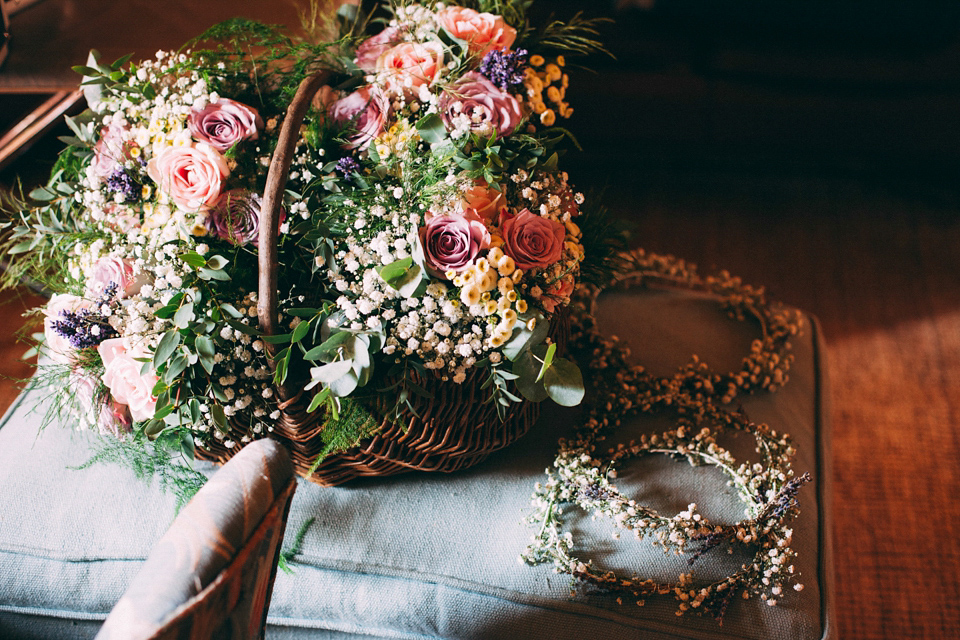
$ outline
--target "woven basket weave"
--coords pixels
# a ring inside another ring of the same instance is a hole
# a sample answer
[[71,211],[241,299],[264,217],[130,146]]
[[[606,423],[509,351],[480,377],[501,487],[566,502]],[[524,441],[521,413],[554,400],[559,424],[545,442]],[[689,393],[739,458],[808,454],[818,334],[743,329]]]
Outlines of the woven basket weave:
[[[484,403],[490,392],[479,389],[487,372],[471,370],[462,384],[443,381],[433,372],[414,381],[431,392],[432,398],[413,396],[410,400],[413,410],[406,413],[401,424],[384,418],[377,433],[354,448],[329,456],[308,476],[314,461],[323,448],[324,411],[306,412],[314,392],[301,391],[306,379],[296,373],[305,367],[293,367],[285,384],[274,387],[282,414],[273,429],[273,436],[288,446],[297,472],[312,481],[325,486],[337,485],[360,476],[386,476],[413,470],[450,472],[476,464],[493,452],[509,445],[523,435],[539,416],[539,404],[525,401],[511,405],[502,421],[493,402]],[[280,204],[303,119],[314,95],[326,82],[329,74],[321,72],[303,81],[288,108],[268,173],[262,205],[259,238],[258,316],[261,330],[267,335],[276,335],[278,297],[277,274],[277,244]],[[197,456],[223,463],[237,451],[212,440]],[[386,415],[395,398],[380,395],[371,408],[374,415]],[[565,322],[554,321],[551,333],[561,349],[567,330]],[[231,426],[230,438],[235,440],[248,431],[241,425]],[[272,359],[277,347],[268,344],[267,349]]]

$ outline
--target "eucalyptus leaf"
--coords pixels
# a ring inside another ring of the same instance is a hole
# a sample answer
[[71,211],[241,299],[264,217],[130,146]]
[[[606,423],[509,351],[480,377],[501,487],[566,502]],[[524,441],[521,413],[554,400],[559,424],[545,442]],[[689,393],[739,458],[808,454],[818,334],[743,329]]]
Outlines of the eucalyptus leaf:
[[186,329],[195,318],[194,311],[194,306],[192,302],[188,302],[179,308],[174,315],[174,325],[179,329]]
[[328,385],[352,370],[354,365],[352,360],[343,360],[323,365],[319,367],[314,367],[310,369],[311,377],[311,383],[316,382],[324,383]]
[[546,372],[544,376],[544,387],[552,400],[562,406],[576,406],[581,402],[584,396],[584,386],[581,372],[575,363],[564,358],[557,358]]
[[549,396],[542,382],[538,382],[536,379],[542,364],[534,358],[532,353],[528,350],[523,352],[513,363],[512,372],[518,376],[516,382],[517,388],[526,399],[535,402],[539,402],[544,400]]

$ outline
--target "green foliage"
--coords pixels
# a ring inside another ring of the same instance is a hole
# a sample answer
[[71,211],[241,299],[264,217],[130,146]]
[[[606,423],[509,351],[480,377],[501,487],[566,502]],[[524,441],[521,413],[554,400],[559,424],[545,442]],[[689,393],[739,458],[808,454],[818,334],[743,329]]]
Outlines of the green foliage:
[[316,470],[326,457],[344,451],[358,445],[361,441],[375,434],[380,428],[381,422],[363,401],[353,398],[340,398],[341,408],[336,418],[329,414],[321,436],[324,447],[304,477],[308,477]]
[[178,511],[191,499],[208,479],[204,474],[192,468],[179,450],[152,443],[143,431],[136,431],[122,439],[103,435],[94,446],[94,454],[89,460],[73,469],[82,470],[99,463],[112,463],[132,471],[138,479],[145,481],[156,481],[163,491],[170,492],[176,497],[176,507]]
[[580,242],[584,249],[585,256],[580,265],[580,280],[585,283],[599,286],[607,283],[622,266],[620,256],[627,248],[630,233],[628,223],[613,218],[603,204],[603,192],[588,194],[585,204],[575,221],[581,232]]
[[554,19],[539,29],[526,25],[520,37],[525,47],[576,55],[586,56],[598,53],[613,57],[612,53],[607,50],[600,39],[600,26],[613,21],[608,18],[588,18],[579,12],[572,17],[563,21]]

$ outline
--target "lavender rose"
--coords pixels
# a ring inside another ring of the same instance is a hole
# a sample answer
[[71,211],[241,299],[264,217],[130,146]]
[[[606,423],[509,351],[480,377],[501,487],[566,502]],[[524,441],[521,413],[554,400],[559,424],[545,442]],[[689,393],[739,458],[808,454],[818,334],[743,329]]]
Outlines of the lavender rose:
[[211,232],[218,237],[238,245],[250,243],[258,248],[259,226],[262,202],[260,195],[256,193],[242,189],[234,189],[223,194],[218,200],[210,212],[207,223]]
[[477,257],[479,253],[489,247],[490,235],[482,221],[457,215],[444,215],[431,217],[424,226],[419,229],[419,236],[424,252],[427,271],[435,277],[446,279],[446,272],[450,271],[459,272],[469,266]]
[[330,109],[330,114],[334,121],[342,125],[352,124],[353,132],[346,137],[345,149],[366,149],[370,144],[384,129],[384,125],[389,108],[389,102],[383,92],[377,86],[369,86],[360,89],[349,95],[335,102]]
[[188,121],[188,127],[192,135],[197,141],[209,144],[220,152],[224,152],[242,140],[251,139],[255,140],[258,136],[258,127],[262,126],[262,121],[257,111],[251,107],[229,99],[222,98],[217,102],[212,102],[202,109],[191,111]]
[[532,213],[528,209],[524,209],[517,214],[501,216],[500,230],[504,241],[504,252],[514,259],[517,267],[523,270],[546,267],[558,261],[562,254],[565,231],[565,227],[557,221]]
[[519,103],[513,96],[497,87],[488,79],[478,72],[471,71],[466,73],[456,82],[446,89],[440,100],[439,107],[441,116],[448,131],[461,130],[466,126],[472,132],[485,136],[494,135],[498,138],[510,135],[516,128],[522,117]]

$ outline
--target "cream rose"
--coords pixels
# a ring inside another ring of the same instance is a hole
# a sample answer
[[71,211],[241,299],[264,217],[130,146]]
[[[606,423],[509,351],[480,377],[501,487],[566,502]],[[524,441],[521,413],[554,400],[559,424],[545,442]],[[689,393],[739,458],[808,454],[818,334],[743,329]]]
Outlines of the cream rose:
[[228,177],[230,172],[226,161],[221,154],[209,145],[204,143],[197,143],[193,146],[173,147],[164,148],[150,160],[147,166],[147,175],[165,191],[179,208],[188,211],[195,211],[205,209],[213,205],[221,194],[224,180]]
[[508,50],[513,44],[517,35],[516,30],[505,23],[502,17],[488,13],[480,13],[472,9],[455,6],[449,6],[437,12],[437,18],[441,25],[451,36],[467,42],[470,53],[481,57],[492,50]]
[[140,374],[142,363],[138,362],[124,347],[122,338],[113,338],[104,341],[97,348],[105,368],[102,380],[109,389],[113,400],[128,407],[132,418],[136,421],[147,420],[153,416],[156,406],[156,399],[151,393],[159,378],[153,373]]

